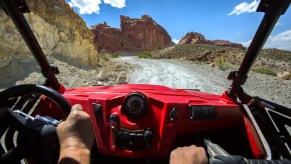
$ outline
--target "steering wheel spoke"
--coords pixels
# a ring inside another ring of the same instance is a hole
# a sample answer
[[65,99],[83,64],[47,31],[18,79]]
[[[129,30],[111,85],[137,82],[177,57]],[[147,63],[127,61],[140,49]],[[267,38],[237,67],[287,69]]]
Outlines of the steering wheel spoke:
[[11,149],[6,153],[1,155],[0,163],[20,163],[20,160],[24,159],[25,155],[22,149],[21,149],[17,147],[12,149]]
[[[25,85],[15,86],[0,92],[0,115],[1,137],[6,131],[5,138],[5,145],[8,151],[1,156],[1,160],[9,160],[19,161],[24,158],[28,158],[47,163],[51,163],[54,159],[52,153],[58,149],[55,148],[58,142],[56,130],[56,126],[60,122],[49,116],[41,116],[37,115],[35,118],[27,114],[36,107],[38,100],[42,101],[41,97],[45,97],[58,106],[61,113],[63,113],[65,117],[70,113],[71,107],[70,103],[60,94],[54,90],[40,85],[27,84]],[[45,108],[40,106],[36,113],[32,112],[33,114],[42,113]],[[15,145],[15,141],[14,133],[18,132],[16,146]]]
[[2,125],[9,126],[11,128],[20,132],[24,131],[26,128],[29,120],[17,114],[10,110],[7,110],[6,114],[1,117],[0,124]]

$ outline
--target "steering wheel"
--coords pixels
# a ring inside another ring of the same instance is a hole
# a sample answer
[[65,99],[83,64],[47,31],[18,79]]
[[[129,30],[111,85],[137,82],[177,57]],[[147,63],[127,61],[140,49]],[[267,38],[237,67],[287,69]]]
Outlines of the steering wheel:
[[[34,106],[30,106],[29,110],[23,108],[22,110],[16,108],[19,101],[26,102],[31,101],[31,96],[34,97],[34,104],[38,98],[42,95],[49,99],[57,105],[58,105],[64,114],[65,118],[69,115],[71,108],[70,103],[58,92],[50,88],[41,85],[27,84],[25,85],[15,86],[0,92],[0,133],[1,139],[5,131],[5,146],[8,152],[5,152],[1,145],[1,156],[0,163],[19,163],[21,159],[27,158],[35,160],[38,163],[53,163],[53,152],[56,151],[55,147],[57,146],[58,140],[55,126],[56,127],[59,121],[49,116],[39,116],[33,117],[27,114]],[[18,132],[16,143],[17,146],[14,145],[15,140],[14,136],[14,132]],[[28,105],[26,103],[22,106]],[[1,141],[3,143],[2,138]]]

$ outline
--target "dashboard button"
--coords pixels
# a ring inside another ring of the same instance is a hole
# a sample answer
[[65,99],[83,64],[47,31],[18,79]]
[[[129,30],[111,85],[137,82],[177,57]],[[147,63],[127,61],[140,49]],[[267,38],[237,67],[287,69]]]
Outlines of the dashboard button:
[[217,117],[216,111],[214,106],[189,106],[189,109],[190,119],[199,120],[203,120],[216,119]]
[[137,137],[136,133],[130,133],[129,136],[129,145],[134,146],[136,145],[137,141]]

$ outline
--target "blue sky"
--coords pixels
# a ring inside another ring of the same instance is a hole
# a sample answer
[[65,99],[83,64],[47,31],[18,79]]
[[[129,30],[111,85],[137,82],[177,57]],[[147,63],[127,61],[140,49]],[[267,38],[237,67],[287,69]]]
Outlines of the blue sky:
[[[257,13],[255,10],[260,0],[66,0],[75,11],[82,17],[89,27],[96,24],[106,22],[110,26],[119,28],[120,24],[119,15],[125,15],[134,18],[139,18],[144,14],[148,14],[159,24],[167,30],[173,41],[177,41],[188,32],[192,31],[201,33],[209,40],[221,39],[239,43],[247,46],[250,42],[255,33],[260,22],[263,17],[263,13]],[[286,13],[281,17],[266,44],[265,48],[277,48],[291,50],[291,10],[290,6]]]

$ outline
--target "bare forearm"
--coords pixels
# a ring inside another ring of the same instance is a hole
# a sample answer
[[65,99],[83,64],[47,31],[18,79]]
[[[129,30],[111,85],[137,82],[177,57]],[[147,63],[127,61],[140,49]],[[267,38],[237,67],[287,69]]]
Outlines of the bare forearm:
[[58,164],[89,164],[90,162],[90,151],[88,149],[76,148],[71,147],[69,148],[61,149],[59,160]]

